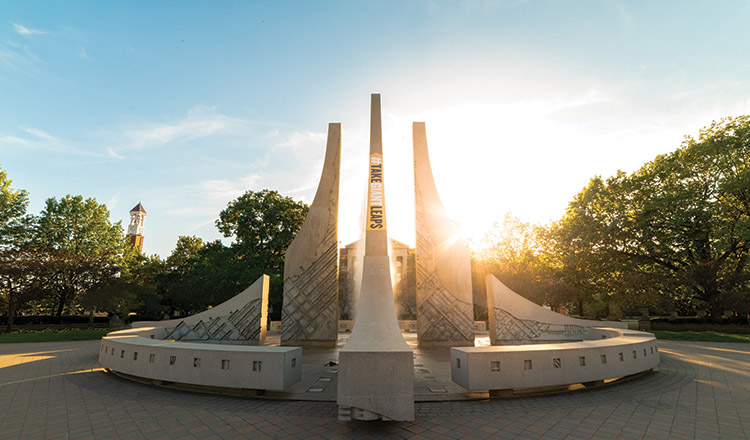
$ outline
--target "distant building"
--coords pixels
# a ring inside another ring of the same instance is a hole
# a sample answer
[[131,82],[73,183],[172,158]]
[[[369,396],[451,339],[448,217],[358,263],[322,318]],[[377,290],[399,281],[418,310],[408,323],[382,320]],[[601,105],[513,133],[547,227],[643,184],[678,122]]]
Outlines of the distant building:
[[134,208],[130,210],[130,222],[128,226],[126,235],[133,247],[137,248],[140,253],[142,251],[144,236],[143,237],[144,221],[147,214],[140,201]]
[[[355,305],[358,301],[361,276],[364,240],[357,240],[340,249],[339,294],[339,319],[354,319],[356,314]],[[410,249],[405,243],[389,238],[389,254],[391,262],[393,285],[397,286],[401,280],[407,273],[409,261],[409,255],[414,253],[414,249]]]

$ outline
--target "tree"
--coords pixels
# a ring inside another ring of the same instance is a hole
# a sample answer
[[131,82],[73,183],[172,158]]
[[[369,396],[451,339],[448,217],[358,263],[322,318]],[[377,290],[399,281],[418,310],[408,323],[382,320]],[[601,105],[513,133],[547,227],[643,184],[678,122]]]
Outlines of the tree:
[[185,273],[193,266],[198,259],[200,250],[203,248],[204,244],[203,240],[196,236],[179,236],[175,248],[165,262],[170,270],[176,270]]
[[590,283],[599,283],[612,294],[627,298],[635,295],[649,302],[666,298],[676,305],[696,302],[706,304],[714,315],[721,316],[722,308],[738,301],[736,294],[748,294],[750,279],[747,262],[750,249],[750,117],[723,119],[702,130],[697,140],[688,137],[680,148],[670,154],[659,156],[631,175],[621,172],[605,181],[596,177],[570,204],[563,219],[557,226],[559,253],[565,255],[571,269],[576,259],[590,269]]
[[407,268],[405,276],[400,279],[396,286],[395,291],[396,299],[406,313],[411,316],[416,316],[417,310],[416,285],[416,267],[415,254],[411,251],[407,257],[406,270]]
[[222,210],[216,223],[217,228],[227,237],[233,237],[244,255],[253,257],[266,268],[276,273],[283,271],[284,254],[287,248],[291,243],[306,218],[309,208],[304,202],[295,202],[292,198],[281,196],[278,192],[265,189],[259,192],[248,191],[237,199],[230,202],[226,209]]
[[147,287],[131,279],[124,279],[121,277],[113,277],[83,292],[80,298],[80,305],[85,309],[91,311],[89,322],[93,324],[93,316],[96,311],[102,311],[120,315],[126,317],[130,311],[139,306],[138,299],[139,290]]
[[511,289],[523,296],[539,304],[555,306],[572,299],[568,297],[569,291],[559,280],[545,248],[548,243],[547,230],[543,227],[524,222],[508,212],[501,223],[497,221],[480,241],[472,246],[472,277],[480,292],[486,296],[484,277],[488,274],[493,274]]
[[278,192],[265,189],[258,192],[249,191],[229,203],[226,209],[221,212],[216,223],[217,228],[227,237],[233,237],[235,242],[232,246],[237,267],[243,269],[245,273],[253,273],[257,277],[264,273],[270,275],[269,303],[276,317],[280,316],[283,286],[283,272],[285,252],[303,223],[309,210],[309,206],[302,202],[297,202],[289,197],[281,196]]
[[12,331],[13,319],[18,309],[33,298],[33,293],[31,286],[33,279],[30,275],[30,269],[35,263],[35,254],[28,249],[29,236],[28,232],[31,219],[25,214],[29,202],[27,190],[11,188],[12,181],[7,178],[7,173],[0,168],[0,300],[3,304],[7,315],[6,331]]
[[12,180],[8,179],[6,172],[0,168],[0,249],[5,249],[9,247],[17,247],[19,238],[27,225],[26,220],[26,211],[29,201],[27,191],[22,189],[13,189],[11,186]]
[[[239,265],[234,249],[225,246],[219,241],[204,244],[191,239],[198,237],[180,237],[178,245],[172,255],[167,259],[167,263],[170,268],[165,279],[165,290],[164,297],[167,304],[176,309],[194,312],[204,311],[207,307],[220,304],[243,290],[260,274],[260,269],[252,267],[246,268]],[[248,269],[259,274],[248,282]]]
[[126,262],[126,267],[128,274],[139,287],[135,289],[137,308],[137,312],[153,319],[157,319],[163,316],[166,308],[163,302],[163,289],[160,288],[162,280],[166,278],[168,271],[167,263],[155,254],[147,257],[139,252],[134,252],[134,258]]
[[73,303],[84,292],[107,281],[120,273],[122,264],[132,249],[125,239],[120,221],[112,225],[109,219],[109,212],[104,204],[98,204],[94,198],[85,199],[81,196],[67,196],[58,201],[54,198],[47,199],[45,207],[38,218],[34,234],[34,245],[38,251],[45,253],[48,260],[42,273],[38,275],[44,282],[43,290],[56,299],[56,315],[61,315],[66,305]]

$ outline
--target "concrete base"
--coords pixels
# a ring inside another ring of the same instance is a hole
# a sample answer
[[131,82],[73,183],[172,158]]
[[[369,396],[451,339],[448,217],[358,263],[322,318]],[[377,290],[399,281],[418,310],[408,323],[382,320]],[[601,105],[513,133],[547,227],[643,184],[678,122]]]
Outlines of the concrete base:
[[420,339],[418,343],[419,347],[427,348],[432,347],[471,347],[475,346],[474,340],[457,341],[435,340],[424,340]]
[[348,341],[339,353],[337,402],[341,410],[339,415],[341,419],[352,418],[362,420],[374,420],[378,418],[385,420],[410,421],[414,419],[414,355],[402,335],[396,318],[390,276],[390,261],[388,255],[366,256],[363,260],[363,279],[357,320]]
[[456,384],[473,391],[549,387],[582,383],[587,387],[602,385],[604,380],[627,376],[649,370],[659,365],[660,359],[655,337],[649,333],[619,329],[591,328],[590,333],[593,339],[576,342],[549,344],[492,346],[484,347],[451,347],[451,377]]
[[151,339],[151,335],[164,329],[142,327],[135,329],[111,333],[101,339],[99,355],[99,362],[103,367],[118,373],[155,381],[159,384],[171,383],[207,387],[262,390],[284,390],[301,380],[302,349],[298,347],[279,347],[180,342]]
[[339,353],[338,390],[339,420],[387,420],[410,421],[414,420],[414,391],[413,352],[408,349],[397,351],[343,351]]
[[322,340],[292,340],[290,341],[283,341],[283,346],[291,346],[307,348],[335,348],[338,341]]

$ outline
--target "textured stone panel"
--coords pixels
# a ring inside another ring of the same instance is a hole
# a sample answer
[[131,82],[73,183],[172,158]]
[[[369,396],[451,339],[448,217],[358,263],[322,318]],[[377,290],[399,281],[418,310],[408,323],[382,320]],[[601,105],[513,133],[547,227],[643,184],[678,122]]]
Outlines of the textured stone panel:
[[496,325],[495,338],[498,342],[504,341],[515,344],[526,341],[543,340],[555,340],[561,337],[570,338],[584,339],[588,336],[589,332],[588,328],[576,325],[564,325],[560,324],[556,325],[527,319],[518,319],[506,311],[495,307],[494,311],[495,325]]
[[515,344],[552,341],[573,341],[587,339],[592,327],[627,328],[627,324],[622,322],[585,320],[574,318],[556,313],[532,302],[514,292],[492,275],[487,275],[487,298],[489,310],[489,328],[491,345]]
[[469,252],[465,245],[456,237],[457,227],[447,216],[439,196],[435,185],[428,154],[424,122],[415,122],[413,126],[416,232],[417,318],[418,339],[420,346],[438,345],[467,346],[474,346],[474,329],[470,258]]
[[137,322],[133,324],[134,328],[152,325],[166,329],[166,335],[163,339],[184,341],[195,340],[227,340],[253,342],[261,345],[265,342],[267,322],[268,292],[269,279],[267,275],[263,275],[252,285],[242,292],[219,305],[203,312],[181,319],[153,322]]
[[330,123],[328,129],[328,137],[323,169],[319,185],[305,222],[286,252],[284,274],[284,287],[282,317],[282,345],[335,345],[337,337],[338,301],[338,209],[341,142],[341,123]]

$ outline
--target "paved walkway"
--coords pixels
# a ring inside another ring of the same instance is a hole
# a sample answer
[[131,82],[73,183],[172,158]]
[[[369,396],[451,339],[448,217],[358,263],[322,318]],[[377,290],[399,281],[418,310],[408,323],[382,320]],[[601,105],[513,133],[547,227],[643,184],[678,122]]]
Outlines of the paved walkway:
[[660,341],[661,369],[635,380],[610,386],[555,395],[497,400],[446,402],[417,402],[415,422],[340,422],[336,420],[336,405],[332,402],[252,399],[192,393],[143,385],[125,380],[103,371],[97,363],[99,341],[62,343],[0,344],[0,439],[147,439],[342,438],[484,439],[489,438],[555,439],[569,438],[730,439],[750,439],[750,344],[709,343]]

